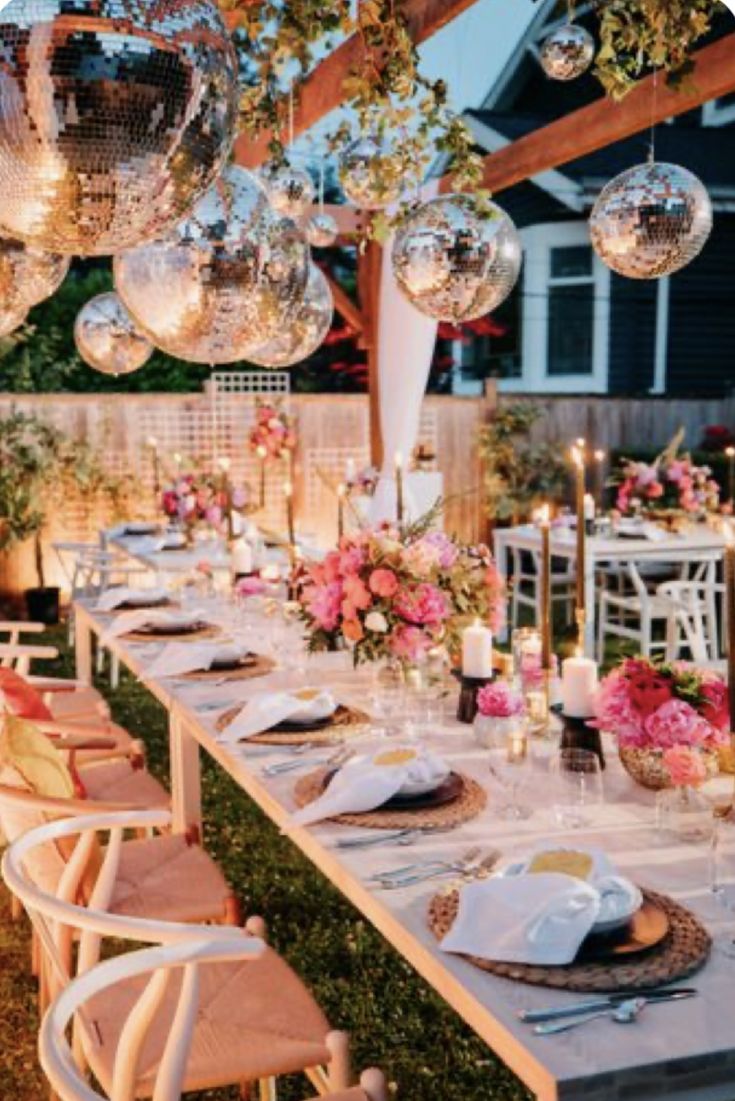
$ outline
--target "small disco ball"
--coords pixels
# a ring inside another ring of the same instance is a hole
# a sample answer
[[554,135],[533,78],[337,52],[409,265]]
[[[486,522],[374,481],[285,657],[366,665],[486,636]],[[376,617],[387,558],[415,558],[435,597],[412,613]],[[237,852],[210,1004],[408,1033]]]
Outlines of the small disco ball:
[[40,302],[55,292],[64,280],[70,265],[70,257],[45,252],[25,245],[21,242],[0,237],[0,300],[6,308],[22,307],[27,308]]
[[323,211],[312,216],[307,223],[304,230],[307,241],[312,247],[323,248],[328,247],[334,243],[337,238],[339,230],[337,223],[333,216]]
[[12,0],[0,13],[0,165],[1,223],[9,235],[51,252],[103,256],[138,244],[176,224],[217,175],[229,152],[237,116],[237,59],[216,4],[209,0],[141,2],[137,0]]
[[77,349],[81,357],[89,366],[106,375],[126,375],[142,367],[149,359],[153,351],[153,346],[137,329],[129,313],[116,293],[109,292],[97,295],[84,305],[77,316],[74,328],[74,337]]
[[392,254],[393,272],[399,287],[408,300],[421,312],[437,320],[458,323],[479,317],[494,309],[507,298],[517,281],[522,257],[520,238],[513,223],[506,213],[490,202],[488,214],[479,213],[472,196],[457,194],[437,197],[417,207],[407,218],[396,233]]
[[699,254],[710,235],[713,219],[711,202],[706,188],[696,176],[685,168],[667,163],[653,162],[639,165],[625,171],[606,185],[595,202],[590,218],[590,230],[593,247],[602,261],[615,272],[628,278],[651,279],[669,275],[683,268]]
[[247,357],[250,362],[264,367],[279,368],[291,366],[308,358],[322,343],[331,326],[334,309],[332,292],[322,271],[313,262],[310,267],[307,285],[301,304],[295,313],[279,332],[276,337],[265,345],[250,352]]
[[405,181],[397,177],[393,156],[388,146],[376,137],[366,136],[354,141],[345,148],[339,159],[339,179],[346,197],[357,207],[367,210],[381,209],[399,200]]
[[570,23],[557,28],[544,41],[540,50],[540,63],[547,76],[558,81],[569,81],[575,79],[588,70],[594,58],[595,52],[595,40],[584,27]]
[[170,237],[114,256],[115,287],[141,330],[162,350],[181,359],[208,364],[230,363],[247,357],[247,352],[273,338],[301,303],[308,276],[309,248],[293,221],[279,217],[271,208],[265,191],[250,171],[230,165]]
[[7,337],[22,325],[26,318],[28,311],[28,307],[23,305],[17,305],[9,307],[3,307],[0,311],[0,338]]
[[266,190],[272,207],[278,214],[296,220],[308,213],[314,201],[314,185],[308,172],[285,165],[265,177]]

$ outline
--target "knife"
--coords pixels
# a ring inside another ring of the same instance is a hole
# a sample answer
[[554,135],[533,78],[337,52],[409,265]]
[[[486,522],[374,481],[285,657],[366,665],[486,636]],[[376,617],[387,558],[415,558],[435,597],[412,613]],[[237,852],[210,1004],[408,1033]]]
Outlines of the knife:
[[518,1018],[522,1021],[528,1023],[540,1022],[602,1010],[612,1007],[634,996],[641,996],[648,1002],[671,1001],[680,1000],[694,996],[699,992],[694,988],[674,988],[616,992],[598,999],[545,1009],[519,1011]]

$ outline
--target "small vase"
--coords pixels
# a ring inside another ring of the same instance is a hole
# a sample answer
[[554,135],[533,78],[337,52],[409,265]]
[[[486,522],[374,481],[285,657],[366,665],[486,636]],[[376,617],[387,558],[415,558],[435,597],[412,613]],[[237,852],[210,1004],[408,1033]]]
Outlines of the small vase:
[[711,805],[696,787],[688,786],[680,786],[668,790],[660,791],[657,796],[656,812],[658,828],[674,835],[681,841],[693,843],[705,842],[711,840],[714,827],[714,819]]
[[[624,767],[634,781],[649,790],[661,791],[673,788],[669,771],[663,761],[663,750],[650,748],[619,747],[619,757]],[[719,770],[719,758],[717,750],[699,749],[698,753],[705,767],[708,779],[717,775]]]
[[473,734],[476,742],[481,746],[488,749],[506,748],[510,736],[523,725],[522,720],[517,716],[489,716],[478,713],[473,721]]

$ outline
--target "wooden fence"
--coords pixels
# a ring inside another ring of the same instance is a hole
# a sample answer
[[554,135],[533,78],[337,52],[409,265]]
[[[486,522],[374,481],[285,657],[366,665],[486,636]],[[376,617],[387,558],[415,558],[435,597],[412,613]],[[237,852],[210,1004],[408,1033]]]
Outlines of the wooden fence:
[[[542,406],[546,414],[533,429],[534,440],[563,443],[582,435],[594,446],[603,448],[663,446],[681,424],[688,428],[688,443],[694,447],[705,424],[735,424],[735,397],[721,401],[656,398],[643,399],[498,395],[491,385],[483,398],[427,396],[423,407],[421,437],[436,449],[438,466],[444,475],[447,529],[466,539],[477,539],[487,531],[480,500],[481,470],[476,451],[477,431],[499,402],[530,400]],[[248,424],[253,423],[254,395],[229,393],[214,400],[211,390],[200,394],[38,395],[0,394],[0,417],[6,416],[13,408],[43,417],[76,439],[89,441],[100,452],[111,472],[131,479],[141,488],[136,499],[139,515],[152,514],[154,507],[152,465],[145,444],[148,435],[155,435],[169,459],[176,450],[189,455],[229,455],[236,477],[255,483],[256,471],[246,443]],[[296,499],[302,527],[326,543],[335,539],[336,501],[323,487],[322,473],[334,484],[340,480],[347,456],[366,461],[369,450],[368,401],[364,395],[283,395],[299,424],[299,446],[296,468]],[[97,529],[110,519],[88,502],[70,497],[52,520],[46,542],[49,583],[65,584],[63,573],[48,543],[60,539],[94,539]],[[0,563],[0,590],[16,592],[34,583],[31,556],[25,548]],[[269,477],[270,524],[280,523],[282,472],[275,472]]]

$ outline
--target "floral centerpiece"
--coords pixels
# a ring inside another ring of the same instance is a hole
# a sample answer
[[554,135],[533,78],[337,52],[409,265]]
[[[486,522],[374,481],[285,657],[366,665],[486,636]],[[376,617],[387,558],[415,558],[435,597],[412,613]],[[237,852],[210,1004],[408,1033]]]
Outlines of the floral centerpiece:
[[730,725],[727,687],[723,680],[715,674],[682,662],[659,664],[646,659],[627,659],[603,680],[597,695],[594,726],[616,734],[621,761],[632,777],[644,786],[656,790],[674,786],[696,786],[718,772],[720,748],[728,746]]
[[622,459],[616,505],[623,515],[643,511],[659,515],[670,513],[694,515],[717,511],[719,507],[719,486],[713,478],[710,466],[696,466],[688,453],[678,453],[684,432],[680,432],[662,453],[651,463]]
[[218,534],[225,534],[227,527],[227,509],[242,510],[246,503],[246,493],[241,489],[230,487],[225,476],[203,472],[189,472],[178,476],[162,490],[161,508],[170,521],[183,525],[191,535],[197,528],[208,528]]
[[297,438],[293,421],[278,402],[260,400],[256,407],[256,421],[249,435],[249,444],[252,452],[265,459],[281,460],[296,449]]
[[509,736],[519,729],[526,715],[526,705],[522,694],[514,690],[507,681],[498,680],[486,685],[479,690],[477,696],[477,714],[474,721],[473,731],[476,741],[485,748],[491,748],[495,746],[504,746]]
[[359,496],[373,496],[379,480],[380,475],[376,467],[369,465],[359,470],[347,474],[345,482],[348,494]]
[[431,649],[441,643],[451,652],[459,652],[461,629],[470,618],[480,617],[496,629],[501,625],[505,604],[505,589],[487,546],[464,546],[438,531],[429,531],[426,520],[403,530],[387,524],[343,537],[337,549],[328,554],[322,562],[305,564],[298,588],[303,617],[310,632],[311,650],[335,649],[346,643],[352,648],[355,664],[386,659],[406,664],[420,664]]

